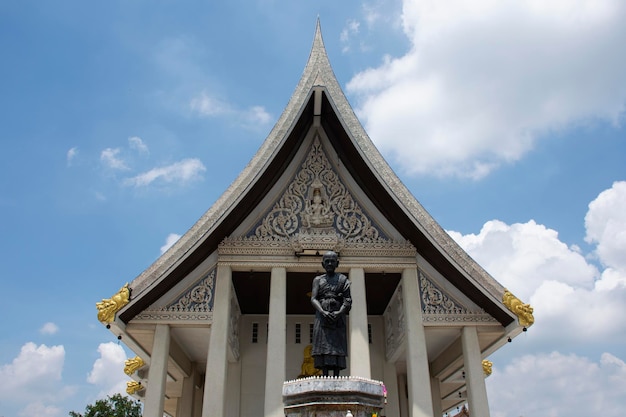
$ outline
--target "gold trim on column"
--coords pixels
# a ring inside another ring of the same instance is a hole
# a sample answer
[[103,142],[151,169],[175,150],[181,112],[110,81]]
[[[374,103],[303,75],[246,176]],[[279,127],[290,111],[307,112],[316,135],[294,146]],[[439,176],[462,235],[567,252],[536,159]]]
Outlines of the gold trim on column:
[[98,310],[98,320],[103,323],[110,323],[114,321],[116,313],[129,302],[130,296],[130,290],[127,282],[114,296],[109,299],[104,299],[100,302],[95,303]]
[[530,327],[534,323],[533,308],[528,304],[524,304],[521,300],[516,297],[509,291],[505,288],[502,301],[505,306],[518,317],[519,324],[525,327]]

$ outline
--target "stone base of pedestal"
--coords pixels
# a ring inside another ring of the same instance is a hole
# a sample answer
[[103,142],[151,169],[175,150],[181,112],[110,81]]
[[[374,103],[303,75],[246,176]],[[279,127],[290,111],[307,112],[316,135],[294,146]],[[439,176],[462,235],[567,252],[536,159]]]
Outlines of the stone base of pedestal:
[[355,417],[366,417],[379,416],[384,404],[384,388],[382,382],[356,377],[311,377],[285,382],[283,386],[283,397],[285,416],[290,417],[346,417],[349,411]]

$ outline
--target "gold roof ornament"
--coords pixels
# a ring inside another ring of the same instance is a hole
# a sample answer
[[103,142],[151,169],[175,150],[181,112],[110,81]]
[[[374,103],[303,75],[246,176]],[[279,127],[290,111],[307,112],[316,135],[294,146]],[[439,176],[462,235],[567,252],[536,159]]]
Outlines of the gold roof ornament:
[[138,356],[133,357],[135,358],[127,359],[125,362],[124,373],[130,376],[131,375],[136,371],[145,365],[145,362]]
[[141,383],[142,382],[134,381],[128,381],[127,384],[126,392],[130,395],[132,395],[141,390],[144,388]]
[[526,328],[531,326],[534,322],[533,309],[529,304],[524,304],[521,300],[516,297],[509,291],[505,288],[502,301],[505,306],[518,317],[519,324]]
[[129,302],[130,296],[130,290],[127,282],[114,296],[109,299],[104,299],[100,302],[95,303],[98,310],[98,320],[103,323],[110,323],[114,321],[116,313]]
[[492,362],[486,359],[482,361],[482,365],[483,371],[485,376],[490,376],[492,372],[492,368],[493,364]]

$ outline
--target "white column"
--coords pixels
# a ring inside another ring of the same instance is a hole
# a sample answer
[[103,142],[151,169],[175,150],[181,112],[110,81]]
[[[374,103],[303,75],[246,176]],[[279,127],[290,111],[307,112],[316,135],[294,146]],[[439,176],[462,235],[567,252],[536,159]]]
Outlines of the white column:
[[232,272],[229,266],[218,265],[216,279],[213,312],[213,318],[210,335],[204,386],[202,417],[223,417],[225,413],[225,390],[227,378],[227,356],[232,284]]
[[462,346],[466,384],[468,396],[469,413],[473,416],[489,417],[489,409],[484,375],[482,365],[482,357],[479,342],[477,329],[473,326],[463,326],[461,337],[462,339]]
[[162,417],[163,415],[168,362],[170,341],[170,327],[166,324],[157,324],[155,330],[148,379],[148,386],[146,392],[146,396],[143,413],[143,417]]
[[271,273],[268,337],[266,371],[264,417],[284,417],[284,407],[282,399],[282,387],[285,380],[286,319],[286,268],[272,268]]
[[404,395],[405,390],[400,393],[399,389],[397,369],[395,363],[391,362],[385,360],[383,372],[384,372],[383,379],[388,394],[387,399],[387,403],[385,406],[383,414],[389,416],[400,416],[400,395]]
[[197,376],[197,371],[196,364],[193,362],[192,367],[191,375],[183,379],[182,393],[178,400],[177,404],[177,408],[176,417],[193,417],[194,396],[195,390],[195,383]]
[[350,350],[349,355],[350,375],[367,378],[371,378],[370,352],[369,346],[367,309],[364,270],[361,268],[351,268],[349,274],[351,285],[352,307],[349,315],[350,329]]
[[417,267],[404,269],[402,273],[403,300],[406,340],[407,373],[409,397],[410,417],[433,417],[433,410],[429,368],[426,345],[425,333],[423,325],[421,304],[420,300]]
[[193,417],[194,394],[196,390],[196,378],[198,377],[198,373],[195,362],[191,367],[191,374],[183,379],[183,387],[181,395],[178,399],[178,404],[176,404],[176,417]]
[[443,415],[442,404],[441,391],[440,382],[438,378],[432,377],[430,381],[431,381],[432,398],[433,404],[433,408],[434,416],[439,416]]

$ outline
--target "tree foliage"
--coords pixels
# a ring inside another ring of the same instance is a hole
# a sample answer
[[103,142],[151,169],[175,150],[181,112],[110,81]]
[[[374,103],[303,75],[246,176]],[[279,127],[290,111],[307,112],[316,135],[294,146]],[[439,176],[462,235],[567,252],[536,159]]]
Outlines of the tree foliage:
[[84,414],[78,413],[72,410],[69,414],[70,417],[141,417],[141,405],[139,401],[135,401],[128,397],[120,394],[115,394],[104,399],[98,400],[94,403],[96,404],[87,405]]

